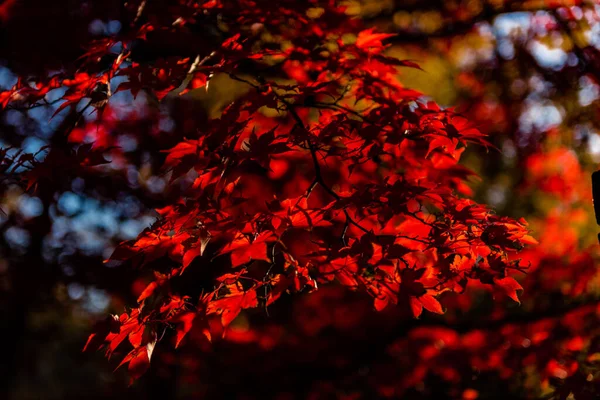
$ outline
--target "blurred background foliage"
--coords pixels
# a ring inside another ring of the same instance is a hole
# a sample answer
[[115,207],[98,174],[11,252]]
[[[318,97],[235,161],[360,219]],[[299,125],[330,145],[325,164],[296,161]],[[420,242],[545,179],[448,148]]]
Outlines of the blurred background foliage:
[[[168,148],[224,108],[244,87],[224,76],[213,77],[208,86],[182,96],[169,96],[160,103],[141,92],[135,99],[128,91],[113,95],[101,126],[91,114],[73,134],[85,141],[120,146],[124,156],[115,156],[98,177],[56,177],[62,181],[58,191],[32,195],[13,185],[6,185],[0,205],[0,305],[6,354],[0,368],[0,393],[4,398],[27,399],[108,398],[132,397],[147,398],[234,398],[244,387],[249,397],[281,389],[283,399],[321,394],[312,398],[348,398],[375,374],[384,381],[369,397],[394,397],[393,382],[405,382],[406,398],[537,398],[596,384],[600,357],[598,247],[589,178],[600,160],[600,5],[591,0],[516,0],[366,0],[345,2],[348,14],[395,36],[390,41],[389,55],[418,62],[423,71],[402,68],[397,77],[404,85],[468,116],[498,149],[469,148],[462,161],[479,176],[469,183],[477,200],[492,205],[498,214],[526,218],[540,245],[519,255],[532,264],[528,273],[520,278],[525,289],[520,306],[473,287],[464,296],[443,298],[446,316],[413,321],[398,311],[373,312],[367,299],[332,288],[276,305],[267,319],[259,312],[240,315],[226,337],[210,347],[198,342],[174,353],[159,353],[150,373],[129,389],[126,375],[98,355],[80,352],[94,322],[131,304],[146,285],[141,272],[102,264],[117,243],[132,238],[156,219],[153,211],[177,196],[177,188],[167,191],[166,177],[159,171],[165,156],[159,151]],[[0,115],[0,145],[35,153],[56,139],[53,133],[73,116],[65,111],[52,120],[60,90],[47,96],[48,106],[28,110],[4,109]],[[67,20],[94,38],[116,33],[123,24],[110,13],[114,4],[107,2],[106,18]],[[14,82],[13,64],[18,57],[6,36],[13,33],[5,22],[0,82],[4,90]],[[20,15],[21,23],[33,23],[51,7],[33,0],[34,11]],[[489,371],[473,360],[479,333],[484,334],[486,361]],[[61,1],[58,10],[77,12],[78,2]],[[283,372],[275,359],[294,359],[294,365]],[[370,360],[361,349],[376,346],[380,352]],[[320,369],[310,362],[324,358],[328,360]],[[347,362],[355,367],[331,372]],[[268,380],[276,370],[281,382]],[[296,344],[308,339],[313,349]],[[332,306],[321,310],[320,301]]]

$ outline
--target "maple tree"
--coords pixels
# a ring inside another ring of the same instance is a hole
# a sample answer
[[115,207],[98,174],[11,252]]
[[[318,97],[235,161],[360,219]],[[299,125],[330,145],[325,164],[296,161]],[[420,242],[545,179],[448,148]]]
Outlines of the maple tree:
[[[2,152],[2,193],[16,191],[40,199],[44,209],[31,219],[39,255],[19,248],[19,239],[10,245],[23,258],[12,273],[15,287],[44,288],[44,272],[31,284],[32,264],[59,252],[52,266],[69,280],[104,286],[115,295],[115,312],[98,322],[83,349],[100,350],[128,372],[131,384],[150,370],[187,365],[181,381],[192,385],[202,373],[245,383],[241,389],[223,387],[190,389],[190,396],[286,395],[297,390],[275,381],[298,367],[313,384],[302,389],[305,396],[394,397],[419,393],[468,398],[486,397],[485,384],[470,386],[473,370],[512,382],[522,369],[532,367],[541,384],[518,386],[523,393],[538,393],[552,385],[551,397],[593,396],[598,352],[595,254],[591,246],[582,250],[576,233],[566,228],[568,221],[584,221],[588,217],[578,207],[591,193],[578,158],[555,139],[560,135],[549,129],[544,138],[531,136],[521,150],[522,192],[537,190],[561,202],[545,216],[526,212],[511,218],[478,201],[472,186],[477,174],[465,165],[464,155],[481,154],[496,169],[506,129],[516,142],[523,132],[507,129],[494,113],[475,72],[461,74],[458,82],[469,89],[474,108],[443,107],[397,79],[421,69],[419,62],[390,55],[390,44],[405,37],[420,38],[420,32],[387,33],[350,16],[349,4],[328,0],[267,2],[263,0],[193,1],[142,0],[127,2],[92,2],[71,14],[68,0],[57,7],[57,33],[41,39],[29,32],[6,39],[13,82],[0,93],[2,111],[18,121]],[[158,213],[152,224],[129,240],[100,242],[105,264],[86,268],[86,250],[69,250],[60,237],[58,217],[71,214],[67,192],[121,202],[118,214],[137,221],[151,208]],[[37,111],[54,126],[47,142],[31,153],[16,127]],[[8,32],[20,33],[28,21],[48,18],[43,12],[30,14],[17,2],[6,1],[0,7],[0,16]],[[504,308],[519,307],[521,292],[558,294],[576,300],[565,305],[551,298],[545,308],[531,302],[512,315]],[[485,292],[494,294],[496,304],[485,318],[471,316]],[[44,46],[63,36],[68,22],[79,29],[58,51],[44,52]],[[580,49],[587,62],[583,73],[591,79],[598,78],[591,48]],[[562,13],[566,24],[575,12],[558,4],[544,7]],[[22,218],[8,206],[5,215],[16,223]],[[316,363],[339,372],[308,371]],[[248,359],[272,354],[260,367]],[[454,15],[470,28],[474,20]],[[31,302],[23,292],[21,308]],[[221,85],[230,89],[215,95]],[[202,364],[212,359],[212,370]]]

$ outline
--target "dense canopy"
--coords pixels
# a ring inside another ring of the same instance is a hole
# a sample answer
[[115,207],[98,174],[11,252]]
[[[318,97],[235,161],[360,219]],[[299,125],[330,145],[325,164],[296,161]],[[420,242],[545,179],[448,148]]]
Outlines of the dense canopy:
[[0,371],[0,389],[10,398],[243,398],[464,398],[520,398],[593,399],[600,395],[600,357],[598,248],[590,176],[600,158],[598,99],[600,95],[600,5],[593,1],[410,1],[260,0],[210,0],[60,1],[8,0],[0,4],[0,164],[2,168],[0,214],[0,293],[8,356]]

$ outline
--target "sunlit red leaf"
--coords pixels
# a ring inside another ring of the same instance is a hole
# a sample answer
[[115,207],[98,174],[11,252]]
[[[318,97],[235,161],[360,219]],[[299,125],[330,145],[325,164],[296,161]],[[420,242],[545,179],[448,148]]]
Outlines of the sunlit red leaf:
[[425,309],[431,312],[439,314],[443,314],[444,312],[441,305],[437,299],[431,295],[429,294],[425,294],[425,295],[418,297],[418,301],[422,304]]
[[523,290],[523,288],[514,278],[510,277],[503,278],[494,280],[494,283],[504,290],[507,295],[513,300],[518,303],[520,303],[520,301],[517,294],[517,290]]
[[381,41],[393,36],[395,34],[375,33],[374,27],[360,32],[358,35],[356,42],[356,46],[363,49],[374,48],[380,48],[383,46]]
[[208,305],[207,312],[210,313],[216,313],[221,315],[221,321],[224,328],[228,327],[232,321],[236,318],[243,309],[257,307],[258,303],[257,294],[255,289],[250,289],[250,290],[231,295],[226,296],[220,299],[211,301]]

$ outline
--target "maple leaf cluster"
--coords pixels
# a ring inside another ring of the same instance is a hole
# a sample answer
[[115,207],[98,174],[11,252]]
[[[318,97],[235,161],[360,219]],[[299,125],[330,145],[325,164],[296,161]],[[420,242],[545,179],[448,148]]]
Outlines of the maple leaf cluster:
[[[193,326],[211,341],[210,318],[219,316],[223,332],[244,309],[269,307],[284,295],[318,291],[322,285],[334,284],[370,295],[377,311],[397,304],[419,318],[423,312],[445,313],[438,295],[447,292],[462,293],[470,283],[492,286],[517,302],[521,286],[512,276],[526,267],[513,253],[538,242],[530,235],[526,222],[496,215],[491,209],[470,199],[473,194],[466,182],[475,174],[459,163],[467,144],[494,149],[483,134],[460,113],[425,100],[419,92],[404,87],[395,79],[399,69],[419,67],[415,62],[384,56],[385,42],[391,35],[364,28],[346,15],[345,8],[333,1],[281,1],[276,6],[264,0],[211,1],[197,2],[132,1],[127,3],[128,27],[118,34],[91,42],[75,67],[64,69],[48,77],[21,79],[10,89],[0,93],[2,107],[35,106],[53,89],[66,88],[54,115],[70,107],[81,107],[74,120],[65,122],[65,138],[74,145],[70,154],[50,146],[45,160],[18,157],[6,163],[33,163],[18,177],[29,190],[62,178],[57,172],[78,176],[91,169],[121,164],[126,156],[113,146],[114,139],[96,129],[97,144],[81,144],[86,134],[78,125],[85,111],[92,111],[105,120],[111,121],[110,97],[119,92],[141,93],[157,102],[204,90],[220,75],[240,84],[244,92],[180,141],[162,149],[164,156],[163,172],[180,196],[158,210],[159,219],[132,241],[121,243],[108,261],[152,271],[154,276],[130,310],[100,322],[84,348],[104,348],[109,358],[121,346],[129,346],[119,365],[127,365],[133,380],[146,372],[156,345],[170,327],[177,347]],[[203,271],[204,279],[188,292],[179,288],[192,269]],[[198,26],[218,31],[201,42],[191,29]]]

